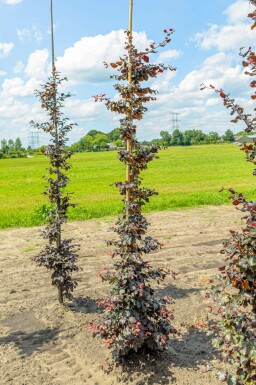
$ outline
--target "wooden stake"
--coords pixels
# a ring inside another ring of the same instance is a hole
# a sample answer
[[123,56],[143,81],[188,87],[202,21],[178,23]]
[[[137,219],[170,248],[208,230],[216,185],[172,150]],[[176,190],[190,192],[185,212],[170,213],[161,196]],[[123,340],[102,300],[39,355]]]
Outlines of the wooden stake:
[[51,49],[52,65],[52,74],[56,73],[55,72],[55,61],[54,44],[54,39],[53,22],[53,5],[52,0],[50,0],[50,9],[51,25]]
[[[50,0],[50,6],[51,28],[51,48],[52,70],[52,75],[53,81],[55,84],[55,92],[56,90],[56,74],[54,44],[54,39],[53,16],[53,2],[54,1]],[[57,108],[57,97],[55,93],[54,100],[54,104],[53,123],[55,131],[56,149],[57,154],[58,156],[60,150],[59,147],[58,142],[59,138],[57,120],[56,112]],[[58,221],[58,232],[56,242],[56,246],[58,251],[59,251],[61,243],[61,235],[60,212],[60,197],[58,197],[56,203],[56,218]],[[58,287],[58,295],[59,303],[63,305],[63,293],[62,288]],[[57,183],[58,183],[60,179],[60,174],[58,166],[57,169],[56,175]]]
[[[132,38],[133,30],[133,0],[130,0],[129,13],[129,37]],[[133,68],[132,67],[132,63],[130,51],[129,50],[128,67],[128,84],[131,85],[132,83],[132,72]],[[131,168],[129,164],[127,164],[126,169],[126,180],[129,184],[131,181]],[[126,148],[127,152],[132,153],[132,145],[130,140],[126,140]],[[131,122],[132,116],[132,107],[130,101],[128,104],[129,113],[128,111],[128,117]],[[126,191],[126,198],[127,202],[130,202],[130,191],[128,188]],[[126,218],[128,221],[129,215],[129,211],[127,208],[126,214]],[[130,44],[132,44],[132,40],[130,40]]]

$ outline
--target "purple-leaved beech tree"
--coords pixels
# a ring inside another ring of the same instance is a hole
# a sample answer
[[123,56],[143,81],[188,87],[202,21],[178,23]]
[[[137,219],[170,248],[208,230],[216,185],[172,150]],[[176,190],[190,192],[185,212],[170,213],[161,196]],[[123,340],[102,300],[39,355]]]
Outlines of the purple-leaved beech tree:
[[64,301],[64,297],[71,298],[71,294],[77,283],[72,277],[72,272],[79,270],[76,264],[78,257],[78,249],[77,245],[72,244],[72,239],[63,239],[62,234],[62,226],[67,220],[67,214],[68,208],[74,206],[70,201],[70,193],[64,192],[69,180],[66,173],[72,166],[67,162],[73,153],[65,149],[66,144],[68,140],[67,136],[74,124],[70,123],[68,118],[64,118],[62,110],[65,100],[70,97],[70,93],[64,93],[59,91],[60,86],[65,79],[61,78],[59,74],[56,70],[54,54],[54,46],[53,23],[52,0],[50,1],[51,17],[52,61],[52,68],[51,75],[47,82],[43,85],[41,90],[34,91],[41,102],[41,106],[48,116],[48,122],[40,123],[31,122],[32,126],[37,129],[42,130],[51,136],[51,143],[46,147],[45,154],[49,159],[50,164],[47,170],[49,175],[43,177],[47,182],[44,193],[49,199],[51,206],[47,220],[48,224],[43,232],[43,237],[48,240],[45,248],[37,255],[33,259],[38,265],[43,266],[52,271],[52,283],[58,290],[58,300],[61,305]]
[[[225,242],[222,252],[226,257],[226,264],[221,268],[213,287],[213,295],[217,305],[215,311],[218,316],[214,323],[216,334],[214,345],[221,351],[225,367],[219,374],[219,378],[231,385],[256,385],[256,379],[256,202],[248,201],[244,195],[230,188],[230,197],[234,206],[242,211],[243,215],[244,225],[241,231],[230,231],[231,237]],[[244,109],[222,89],[216,89],[214,85],[207,87],[202,83],[202,89],[211,88],[223,99],[224,106],[229,109],[234,118],[230,121],[236,124],[239,120],[245,122],[245,132],[256,132],[256,119],[255,114],[256,108],[253,109],[253,113],[245,113]],[[242,64],[246,69],[245,74],[252,78],[250,85],[255,90],[256,82],[253,78],[256,74],[256,55],[250,46],[247,50],[240,49],[240,54],[243,58]],[[243,145],[242,149],[246,154],[246,160],[256,165],[256,143]],[[256,8],[248,15],[253,21],[252,29],[256,28]],[[254,91],[250,99],[256,100],[256,95]],[[249,2],[256,6],[256,0],[252,0]],[[256,169],[252,174],[256,175]]]
[[[111,349],[113,358],[119,360],[130,352],[145,347],[152,349],[163,349],[172,334],[177,333],[171,323],[174,314],[166,307],[167,300],[158,301],[155,297],[152,281],[162,282],[169,271],[153,267],[143,256],[155,251],[161,247],[160,243],[147,234],[149,224],[147,220],[142,214],[142,208],[149,200],[153,196],[157,194],[154,190],[142,186],[141,172],[148,168],[148,163],[156,158],[159,147],[155,146],[143,147],[136,138],[136,121],[142,120],[147,109],[144,104],[155,100],[157,92],[150,88],[149,84],[141,85],[165,71],[174,71],[173,67],[162,64],[150,64],[150,55],[156,53],[158,47],[165,47],[171,40],[172,29],[165,30],[165,40],[158,45],[153,42],[143,52],[139,52],[134,45],[132,33],[132,19],[133,1],[130,0],[129,30],[125,31],[125,54],[116,61],[104,66],[116,69],[117,74],[110,76],[119,82],[114,87],[119,95],[119,100],[111,100],[104,94],[96,96],[94,100],[105,102],[107,109],[120,115],[120,128],[121,138],[126,145],[126,149],[119,151],[119,160],[126,165],[126,180],[114,183],[123,197],[124,207],[123,214],[119,217],[113,230],[117,235],[117,239],[106,242],[109,246],[113,246],[112,258],[118,258],[111,268],[102,273],[100,277],[111,285],[111,291],[109,296],[98,303],[102,311],[98,319],[90,323],[90,328],[94,336],[101,337],[107,346]],[[171,272],[174,278],[176,273]]]

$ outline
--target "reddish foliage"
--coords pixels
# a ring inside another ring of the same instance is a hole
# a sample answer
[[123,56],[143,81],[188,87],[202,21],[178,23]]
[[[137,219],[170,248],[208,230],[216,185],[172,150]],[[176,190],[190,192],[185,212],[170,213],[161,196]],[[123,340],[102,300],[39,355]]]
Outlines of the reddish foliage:
[[[166,31],[166,38],[157,46],[152,42],[144,52],[138,52],[134,45],[130,32],[126,31],[125,55],[114,63],[104,63],[105,67],[111,67],[117,69],[118,73],[111,76],[120,82],[113,87],[118,91],[120,97],[118,101],[107,98],[105,94],[95,96],[95,101],[104,101],[108,110],[125,116],[120,119],[120,131],[122,140],[130,143],[132,151],[124,150],[119,151],[119,160],[130,167],[130,181],[116,182],[115,184],[124,198],[129,190],[130,200],[124,199],[124,213],[117,221],[113,230],[119,236],[117,240],[107,241],[108,245],[115,246],[111,257],[119,257],[111,268],[104,274],[100,274],[102,280],[111,283],[111,295],[98,303],[102,311],[101,317],[89,325],[94,336],[98,336],[104,339],[106,345],[110,348],[115,359],[120,359],[127,354],[130,350],[135,351],[144,346],[154,349],[164,349],[170,337],[176,331],[171,324],[174,314],[167,309],[167,300],[157,300],[154,295],[154,290],[150,282],[155,279],[159,284],[170,272],[160,268],[156,269],[143,259],[143,255],[155,251],[161,247],[160,243],[151,237],[146,235],[149,224],[141,212],[142,207],[153,196],[157,194],[155,191],[141,186],[141,171],[147,169],[147,164],[156,158],[159,147],[153,145],[146,148],[142,147],[136,138],[136,120],[141,120],[147,110],[145,103],[155,100],[156,91],[147,86],[143,87],[142,82],[155,78],[158,74],[175,68],[161,64],[149,64],[149,55],[156,52],[157,47],[164,47],[170,40],[172,30]],[[132,67],[131,84],[123,84],[127,81],[130,64]],[[174,278],[176,273],[171,272]]]
[[[212,314],[217,314],[221,317],[211,327],[216,327],[216,338],[213,345],[221,350],[226,369],[219,374],[221,379],[227,380],[228,384],[241,385],[254,385],[256,381],[256,353],[255,349],[256,343],[256,235],[255,231],[256,223],[256,202],[248,201],[244,195],[229,188],[230,197],[235,207],[243,212],[244,227],[238,232],[231,230],[231,238],[225,242],[222,252],[227,256],[227,263],[219,269],[220,273],[217,277],[217,282],[213,287],[213,295],[217,303],[217,308],[214,312],[211,307]],[[211,85],[207,87],[202,83],[201,89],[209,88],[215,90],[223,100],[224,106],[229,109],[234,117],[231,122],[236,123],[240,120],[244,122],[246,126],[245,132],[256,132],[256,117],[244,112],[244,108],[237,104],[226,92]],[[240,55],[244,58],[242,65],[247,69],[245,74],[252,77],[256,75],[256,56],[250,46],[246,51],[240,50]],[[243,145],[242,149],[246,154],[247,161],[255,164],[256,150],[256,143]],[[256,25],[256,8],[249,16],[254,22],[251,28],[254,29]],[[250,87],[255,88],[256,84],[255,80],[250,83]],[[256,6],[256,0],[251,0],[252,5]],[[250,98],[256,99],[255,92]],[[256,170],[252,173],[256,176]]]

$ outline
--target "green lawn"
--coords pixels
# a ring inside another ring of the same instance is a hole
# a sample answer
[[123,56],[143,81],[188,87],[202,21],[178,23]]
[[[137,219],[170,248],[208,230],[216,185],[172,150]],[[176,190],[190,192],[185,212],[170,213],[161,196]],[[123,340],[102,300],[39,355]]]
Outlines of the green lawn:
[[[151,203],[146,206],[146,211],[175,209],[176,208],[194,207],[202,205],[218,205],[227,202],[227,194],[218,192],[222,186],[234,188],[239,191],[248,193],[252,199],[255,193],[255,180],[252,175],[253,165],[244,161],[244,154],[237,146],[226,144],[222,145],[208,145],[185,147],[173,147],[160,151],[160,158],[149,165],[149,169],[143,173],[144,185],[156,189],[160,195],[152,198]],[[74,192],[73,201],[79,205],[70,211],[70,219],[84,219],[115,215],[122,210],[122,203],[117,189],[109,184],[115,181],[124,179],[125,172],[124,167],[117,159],[117,152],[75,154],[71,161],[73,167],[69,174],[71,182],[68,189]],[[0,159],[0,228],[38,225],[43,223],[44,205],[48,204],[47,199],[42,194],[45,182],[42,178],[49,161],[43,155],[28,159]]]

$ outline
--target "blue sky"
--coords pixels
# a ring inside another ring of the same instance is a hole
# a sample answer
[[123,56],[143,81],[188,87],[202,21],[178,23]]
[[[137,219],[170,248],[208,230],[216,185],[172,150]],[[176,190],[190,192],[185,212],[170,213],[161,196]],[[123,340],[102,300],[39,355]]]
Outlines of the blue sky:
[[[179,112],[181,130],[199,128],[206,132],[215,131],[222,133],[228,128],[237,131],[243,127],[229,123],[230,118],[217,96],[213,92],[199,90],[201,82],[213,83],[218,87],[222,87],[236,97],[241,104],[250,109],[251,104],[248,84],[250,80],[243,73],[238,52],[241,46],[253,45],[255,40],[247,16],[249,5],[247,0],[216,0],[212,1],[192,0],[134,0],[134,21],[135,41],[138,47],[144,48],[150,40],[159,41],[163,38],[163,29],[172,27],[176,30],[171,43],[151,59],[176,66],[178,71],[164,74],[151,82],[151,86],[159,91],[158,100],[148,106],[149,110],[146,119],[138,125],[138,137],[148,139],[158,137],[161,130],[172,131],[171,112]],[[109,96],[115,96],[112,83],[109,79],[110,72],[104,69],[102,62],[115,60],[122,54],[123,30],[127,28],[129,0],[77,0],[72,2],[65,0],[54,0],[55,50],[58,70],[70,80],[65,87],[75,95],[67,102],[65,113],[72,121],[80,124],[69,137],[72,143],[91,129],[98,129],[107,132],[118,125],[118,117],[105,110],[103,105],[95,104],[91,96],[97,94],[106,92]],[[0,139],[21,137],[23,143],[27,145],[30,131],[29,120],[42,121],[44,117],[40,109],[40,105],[33,94],[34,89],[39,87],[46,79],[50,69],[49,0],[0,0]],[[40,136],[41,144],[47,140],[41,132]]]

